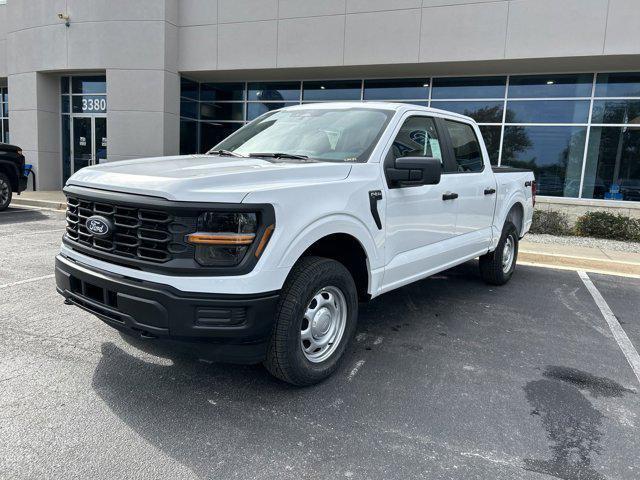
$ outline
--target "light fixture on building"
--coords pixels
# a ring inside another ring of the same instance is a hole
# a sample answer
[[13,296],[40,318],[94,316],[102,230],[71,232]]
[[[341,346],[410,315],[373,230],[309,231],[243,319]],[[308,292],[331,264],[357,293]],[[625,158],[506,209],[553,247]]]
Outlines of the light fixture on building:
[[322,85],[321,84],[320,89],[324,90],[326,87]]
[[545,83],[548,85],[553,85],[555,82],[552,80],[550,80]]
[[60,20],[64,20],[65,22],[65,26],[68,27],[70,26],[70,17],[68,14],[64,13],[58,13],[57,15]]

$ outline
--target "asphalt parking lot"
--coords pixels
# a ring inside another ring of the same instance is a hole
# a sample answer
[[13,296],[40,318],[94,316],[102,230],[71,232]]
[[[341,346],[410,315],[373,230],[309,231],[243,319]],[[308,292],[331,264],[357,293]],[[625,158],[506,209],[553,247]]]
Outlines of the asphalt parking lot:
[[[508,286],[496,288],[483,284],[474,261],[378,298],[362,308],[358,334],[338,373],[320,386],[297,390],[270,377],[261,366],[231,366],[193,361],[149,344],[124,339],[114,330],[80,309],[63,305],[51,275],[64,225],[63,213],[13,208],[0,214],[0,478],[188,478],[243,479],[307,478],[416,479],[640,479],[640,384],[587,288],[576,272],[521,266]],[[635,347],[640,349],[640,279],[588,274]]]

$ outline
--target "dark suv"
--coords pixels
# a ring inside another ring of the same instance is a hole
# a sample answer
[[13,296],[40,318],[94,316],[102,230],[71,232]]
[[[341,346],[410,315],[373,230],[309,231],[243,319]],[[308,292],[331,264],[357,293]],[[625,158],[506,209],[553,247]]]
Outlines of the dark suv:
[[0,143],[0,211],[5,210],[9,205],[11,201],[13,192],[19,193],[26,189],[28,176],[25,175],[25,158],[22,154],[22,149],[14,145]]

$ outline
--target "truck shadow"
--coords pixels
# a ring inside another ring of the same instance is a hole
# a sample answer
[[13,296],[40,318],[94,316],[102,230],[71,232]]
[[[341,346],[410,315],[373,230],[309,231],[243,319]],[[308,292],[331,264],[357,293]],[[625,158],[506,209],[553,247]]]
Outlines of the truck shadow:
[[[473,304],[488,293],[477,272],[477,262],[469,262],[437,276],[391,292],[381,301],[375,300],[361,308],[358,332],[370,340],[354,342],[336,374],[320,385],[301,389],[290,386],[271,377],[262,367],[203,363],[164,347],[124,337],[127,343],[142,351],[130,352],[129,345],[110,342],[102,343],[102,355],[94,371],[92,387],[109,409],[130,428],[164,453],[193,471],[196,476],[223,478],[232,473],[240,478],[254,478],[259,466],[260,477],[300,478],[313,471],[313,476],[332,478],[339,476],[336,463],[355,463],[373,476],[379,476],[389,458],[381,458],[371,445],[387,442],[395,445],[390,454],[395,462],[423,472],[433,467],[433,459],[414,453],[424,451],[423,441],[380,431],[381,426],[409,424],[422,434],[428,418],[416,419],[415,399],[424,396],[424,372],[413,366],[442,362],[442,349],[422,348],[425,338],[446,345],[467,322]],[[348,375],[356,359],[367,358],[367,366],[353,382]],[[451,306],[462,296],[473,299],[469,306],[453,311]],[[382,336],[389,351],[365,352],[381,347],[378,341]],[[437,444],[428,448],[450,456]],[[390,395],[384,399],[376,397],[376,392]],[[380,387],[382,377],[386,386]]]
[[32,210],[13,208],[9,207],[6,211],[0,213],[0,225],[7,225],[21,223],[35,222],[48,219],[49,217],[45,214],[37,210]]

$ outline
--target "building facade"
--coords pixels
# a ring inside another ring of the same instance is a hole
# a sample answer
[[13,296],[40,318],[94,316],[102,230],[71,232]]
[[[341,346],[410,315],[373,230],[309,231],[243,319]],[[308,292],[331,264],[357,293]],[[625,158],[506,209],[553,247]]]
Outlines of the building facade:
[[542,205],[560,206],[576,213],[598,206],[636,215],[640,204],[640,43],[636,28],[640,23],[640,0],[136,0],[9,0],[0,6],[0,132],[3,140],[20,145],[36,170],[39,189],[58,189],[75,170],[94,163],[141,157],[204,152],[245,123],[274,108],[308,102],[391,100],[435,107],[467,114],[479,121],[493,163],[530,168],[536,172]]

